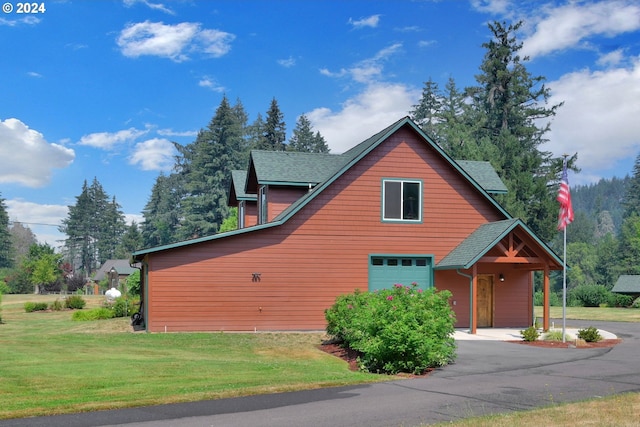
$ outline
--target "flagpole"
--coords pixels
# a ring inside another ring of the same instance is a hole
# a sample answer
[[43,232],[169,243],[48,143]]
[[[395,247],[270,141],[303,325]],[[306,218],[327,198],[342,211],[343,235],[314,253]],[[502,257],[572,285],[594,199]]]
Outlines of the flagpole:
[[565,338],[566,334],[566,245],[567,227],[564,228],[563,247],[563,298],[562,329],[562,342],[565,343],[567,339]]

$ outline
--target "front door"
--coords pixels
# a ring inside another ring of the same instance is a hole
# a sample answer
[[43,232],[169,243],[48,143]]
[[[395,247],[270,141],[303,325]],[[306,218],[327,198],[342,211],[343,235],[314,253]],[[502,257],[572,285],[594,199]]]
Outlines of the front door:
[[494,302],[493,293],[493,275],[479,275],[477,279],[477,327],[493,327],[493,300]]

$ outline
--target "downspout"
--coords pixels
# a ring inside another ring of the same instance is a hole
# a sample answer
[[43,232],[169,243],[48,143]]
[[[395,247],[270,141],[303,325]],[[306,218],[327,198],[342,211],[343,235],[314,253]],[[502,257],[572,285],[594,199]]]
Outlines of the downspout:
[[141,294],[141,298],[138,313],[132,315],[132,327],[133,325],[143,323],[145,330],[147,330],[146,314],[147,312],[147,293],[148,289],[147,284],[148,264],[144,258],[140,262],[141,267],[137,267],[133,264],[137,264],[131,258],[129,265],[133,268],[140,270],[140,280],[142,285],[140,290]]
[[473,329],[473,323],[472,325],[473,319],[473,276],[471,275],[466,274],[460,271],[459,267],[456,271],[457,274],[467,278],[469,279],[469,333],[474,330]]

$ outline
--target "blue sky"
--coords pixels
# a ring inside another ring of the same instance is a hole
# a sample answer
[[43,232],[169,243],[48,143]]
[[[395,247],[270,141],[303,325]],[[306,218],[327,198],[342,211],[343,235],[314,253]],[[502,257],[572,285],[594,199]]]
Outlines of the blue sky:
[[154,182],[160,171],[169,171],[173,163],[172,141],[187,145],[211,119],[224,93],[233,103],[240,98],[252,122],[259,112],[264,117],[272,98],[277,98],[290,134],[299,115],[305,113],[327,141],[333,153],[341,153],[405,115],[419,99],[424,82],[431,78],[443,88],[451,76],[460,88],[474,84],[485,51],[480,45],[491,37],[486,22],[525,20],[519,37],[532,75],[544,75],[552,92],[551,104],[565,102],[552,122],[549,143],[542,147],[556,155],[578,152],[581,174],[570,175],[571,185],[593,183],[602,178],[631,174],[634,160],[640,152],[640,6],[636,0],[601,1],[417,0],[194,1],[146,0],[81,1],[48,0],[40,13],[17,14],[17,2],[5,2],[0,17],[0,38],[3,48],[0,77],[0,192],[12,221],[26,222],[42,241],[57,246],[62,237],[54,226],[36,224],[59,224],[81,191],[83,182],[97,178],[109,195],[116,197],[128,219],[140,222]]

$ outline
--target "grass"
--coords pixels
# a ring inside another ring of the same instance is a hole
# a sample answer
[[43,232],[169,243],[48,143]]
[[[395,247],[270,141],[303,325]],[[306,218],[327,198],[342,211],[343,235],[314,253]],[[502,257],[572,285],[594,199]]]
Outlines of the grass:
[[[4,323],[0,325],[0,402],[0,419],[68,413],[230,397],[380,381],[391,378],[350,371],[346,363],[317,349],[324,336],[319,333],[244,334],[200,333],[159,334],[133,333],[126,318],[81,322],[71,320],[72,311],[24,312],[24,302],[54,301],[56,296],[4,295],[2,302],[2,318]],[[85,310],[99,307],[104,298],[88,296]]]
[[[636,322],[640,322],[640,309],[628,308],[594,307],[566,307],[566,319],[582,320],[605,321]],[[550,307],[550,318],[562,318],[562,307]],[[535,306],[535,316],[542,319],[543,311],[541,306]]]
[[[71,311],[25,313],[24,302],[54,301],[56,296],[20,295],[3,295],[2,300],[2,321],[0,325],[0,402],[0,419],[79,412],[287,391],[388,380],[388,377],[349,371],[346,363],[319,350],[317,346],[325,336],[321,334],[242,334],[202,333],[152,334],[131,332],[128,319],[114,319],[86,322],[71,321]],[[619,426],[636,425],[636,415],[640,410],[640,393],[619,395],[578,403],[556,405],[543,409],[473,418],[446,424],[456,426],[497,426],[580,425]],[[582,308],[568,307],[567,319],[640,322],[640,310],[608,308]],[[86,310],[100,306],[104,297],[88,297]],[[562,317],[561,307],[551,307],[551,317]],[[536,307],[536,316],[542,316],[541,307]]]
[[581,402],[555,405],[541,409],[470,418],[456,422],[439,423],[434,426],[475,427],[512,427],[567,426],[630,427],[638,425],[637,415],[640,410],[640,393],[629,393]]

